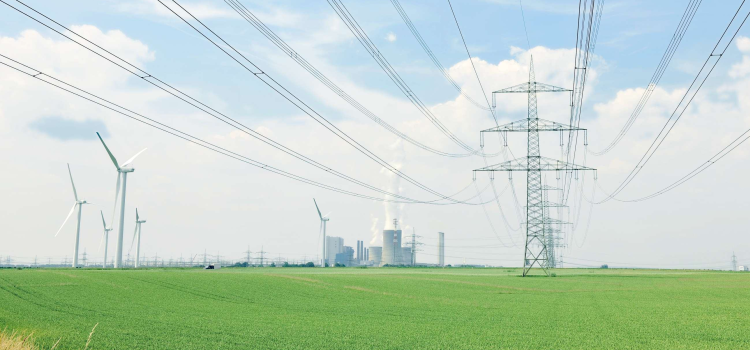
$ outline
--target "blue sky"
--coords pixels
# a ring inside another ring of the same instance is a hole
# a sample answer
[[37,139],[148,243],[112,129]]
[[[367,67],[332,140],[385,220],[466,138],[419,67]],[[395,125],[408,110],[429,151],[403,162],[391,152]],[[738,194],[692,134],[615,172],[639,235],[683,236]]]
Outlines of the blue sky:
[[[505,232],[497,206],[486,206],[490,221],[478,206],[392,206],[333,194],[240,165],[149,129],[1,67],[7,99],[0,100],[1,161],[18,170],[2,174],[0,193],[5,196],[21,195],[29,201],[4,210],[12,240],[0,248],[0,255],[62,255],[47,233],[55,231],[69,205],[65,162],[69,163],[104,212],[111,210],[114,176],[93,135],[94,129],[104,130],[121,158],[149,146],[140,158],[131,199],[148,218],[152,236],[145,251],[176,255],[208,249],[237,253],[247,245],[287,256],[316,254],[317,221],[310,203],[313,196],[335,213],[328,232],[345,238],[347,246],[360,238],[378,245],[377,233],[394,216],[425,234],[427,242],[440,229],[457,241],[508,238],[519,240],[518,232]],[[401,181],[349,148],[212,46],[154,0],[49,2],[28,0],[30,6],[261,133],[327,165],[382,188],[425,199],[425,193]],[[734,248],[716,241],[706,247],[706,230],[727,241],[749,242],[739,234],[745,202],[728,207],[735,199],[732,194],[747,187],[739,174],[749,155],[742,151],[674,193],[641,205],[614,203],[595,207],[589,230],[583,224],[570,234],[566,254],[584,259],[624,261],[646,264],[693,263],[700,252],[702,267],[717,267],[716,261],[727,259]],[[272,165],[355,191],[363,190],[306,166],[222,125],[80,48],[4,5],[0,7],[0,53],[16,58],[155,118]],[[415,110],[346,28],[326,1],[241,1],[301,55],[378,116],[420,141],[447,152],[460,151]],[[471,170],[483,166],[482,159],[445,159],[400,142],[338,98],[237,15],[221,0],[190,0],[181,3],[275,79],[379,156],[443,193],[455,193],[471,182]],[[602,149],[617,132],[650,79],[687,5],[687,1],[606,1],[583,116],[594,149]],[[659,154],[624,196],[630,198],[651,193],[683,175],[750,126],[743,101],[750,86],[747,80],[749,29],[743,28],[691,109]],[[486,113],[466,103],[440,74],[409,32],[389,0],[344,2],[378,48],[425,104],[461,138],[476,147],[477,131],[494,125]],[[600,170],[600,185],[611,191],[638,159],[675,106],[741,1],[703,3],[649,105],[617,151],[605,157],[588,160]],[[522,82],[528,67],[528,46],[518,1],[463,1],[455,0],[453,7],[486,90],[496,90]],[[528,37],[540,80],[567,87],[571,83],[578,1],[525,1],[523,5]],[[471,97],[482,99],[447,2],[402,0],[404,8],[436,56]],[[498,263],[502,257],[519,262],[520,249],[495,241],[489,250],[468,255],[477,263]],[[566,97],[540,97],[540,117],[564,122],[567,112]],[[501,100],[500,120],[506,122],[525,116],[525,100],[518,96]],[[95,251],[100,225],[93,215],[86,217],[85,244]],[[510,226],[517,225],[512,199],[506,191],[498,202],[510,216]],[[590,208],[581,198],[571,211],[583,210],[576,222],[587,223]],[[686,246],[665,252],[660,248],[679,238]],[[554,156],[556,135],[544,147]],[[510,145],[515,152],[522,152],[523,140]],[[41,212],[50,214],[43,220],[33,220]],[[454,256],[468,253],[455,247]],[[206,239],[209,230],[216,240]]]

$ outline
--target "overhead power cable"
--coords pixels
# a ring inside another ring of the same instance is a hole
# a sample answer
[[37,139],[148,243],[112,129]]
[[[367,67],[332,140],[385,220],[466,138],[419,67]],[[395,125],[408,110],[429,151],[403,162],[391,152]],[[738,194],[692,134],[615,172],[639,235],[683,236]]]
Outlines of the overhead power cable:
[[[457,201],[430,188],[407,175],[375,154],[341,130],[287,89],[245,56],[209,27],[176,1],[172,0],[172,2],[191,18],[240,57],[236,57],[185,18],[179,14],[171,7],[165,4],[162,0],[158,0],[161,4],[195,31],[224,53],[243,68],[291,103],[300,110],[345,142],[370,159],[379,164],[384,168],[423,190],[445,200],[456,203]],[[240,61],[240,59],[248,63],[250,67]]]
[[[614,198],[613,199],[620,202],[638,202],[648,200],[664,194],[681,185],[703,172],[726,156],[750,138],[750,129],[748,129],[706,161],[682,177],[671,184],[649,195],[629,200],[625,200]],[[592,197],[592,202],[595,202]]]
[[444,152],[426,145],[412,138],[386,122],[358,101],[337,85],[311,64],[301,55],[267,26],[245,6],[237,0],[226,0],[224,1],[244,19],[274,44],[278,48],[324,85],[364,115],[385,129],[402,139],[420,148],[438,155],[449,157],[466,157],[475,155],[475,153],[452,153]]
[[329,4],[365,49],[373,58],[391,80],[415,107],[427,118],[445,135],[467,151],[473,154],[482,155],[482,150],[476,150],[461,140],[448,129],[431,111],[421,100],[401,77],[377,48],[344,5],[340,0],[328,0]]
[[[492,109],[484,89],[480,78],[464,37],[450,0],[448,0],[449,6],[466,52],[487,105],[490,109],[494,121],[497,126],[498,124],[494,109]],[[517,247],[516,243],[512,238],[511,231],[518,231],[521,227],[513,228],[510,224],[499,201],[499,196],[497,192],[492,174],[488,173],[495,198],[495,201],[499,210],[501,217],[506,229],[506,232],[511,241],[512,246]],[[514,199],[514,204],[517,212],[520,213],[520,206],[516,198],[514,186],[512,180],[509,180],[509,185],[512,191]],[[494,226],[491,221],[485,207],[481,206],[483,210],[492,230],[504,246],[505,244],[498,236]],[[497,133],[498,137],[506,138],[504,133]],[[482,157],[486,166],[489,166],[486,157]],[[509,147],[507,148],[513,158],[515,157]],[[505,151],[506,147],[502,150]]]
[[691,0],[686,8],[674,34],[658,65],[640,99],[629,117],[621,129],[609,145],[600,151],[589,151],[592,155],[599,156],[604,155],[616,147],[635,122],[647,103],[670,63],[694,17],[702,1],[703,0]]
[[[707,80],[719,62],[750,15],[750,11],[745,15],[742,21],[732,35],[728,40],[721,51],[717,53],[717,50],[743,7],[745,0],[743,0],[727,26],[704,62],[701,68],[664,125],[652,142],[652,143],[638,162],[623,181],[619,184],[613,192],[607,194],[606,198],[595,203],[600,204],[609,201],[619,194],[622,190],[628,186],[653,156],[675,126],[678,122]],[[704,73],[711,60],[715,60],[708,70]],[[703,77],[699,84],[696,84],[701,76]]]
[[492,107],[486,107],[469,96],[452,77],[449,71],[439,60],[422,37],[418,30],[405,11],[398,0],[391,0],[391,2],[398,13],[417,41],[436,67],[449,83],[460,93],[475,106],[481,109],[491,111]]
[[[565,160],[567,164],[574,164],[576,159],[580,124],[585,87],[589,70],[589,65],[594,56],[604,4],[604,0],[579,0],[579,12],[577,24],[576,47],[574,62],[574,71],[573,90],[571,98],[571,114],[569,124],[574,125],[575,129],[568,132],[568,141],[565,154]],[[570,182],[573,171],[565,171],[563,179],[563,196],[562,203],[566,204],[569,197]]]
[[115,65],[150,84],[162,90],[186,103],[236,129],[264,143],[315,167],[350,182],[395,198],[406,199],[397,194],[386,191],[378,187],[370,185],[344,174],[318,162],[287,147],[257,132],[251,128],[205,104],[158,78],[87,39],[71,29],[68,29],[63,25],[22,2],[17,0],[21,4],[50,21],[63,30],[72,34],[108,54],[111,58],[87,46],[68,35],[4,1],[0,0],[1,2],[41,24],[53,31]]
[[[424,202],[405,197],[405,200],[391,200],[383,198],[370,196],[327,185],[310,179],[287,172],[264,163],[260,162],[199,138],[141,114],[68,83],[0,53],[0,58],[4,58],[7,62],[0,60],[1,64],[40,81],[129,118],[194,144],[236,160],[279,175],[307,184],[335,192],[360,198],[384,202],[429,204],[436,205],[445,205],[458,204],[459,201],[451,203]],[[478,205],[478,203],[461,203],[471,205]]]
[[[491,113],[497,127],[498,123],[495,113],[490,104],[478,73],[472,57],[470,53],[461,29],[450,0],[448,0],[449,6],[458,30],[463,44],[468,57],[471,64],[482,93],[482,94]],[[502,134],[501,132],[497,134]]]

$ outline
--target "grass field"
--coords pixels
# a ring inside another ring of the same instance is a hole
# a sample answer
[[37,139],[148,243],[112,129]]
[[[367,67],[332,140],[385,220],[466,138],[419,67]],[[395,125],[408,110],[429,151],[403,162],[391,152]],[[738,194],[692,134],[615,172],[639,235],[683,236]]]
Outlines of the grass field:
[[61,338],[58,349],[83,349],[93,325],[98,324],[89,349],[217,349],[221,348],[296,349],[648,349],[750,349],[750,274],[724,272],[632,270],[557,270],[555,278],[520,278],[518,269],[468,269],[238,268],[212,271],[195,269],[103,270],[45,269],[0,270],[0,329],[34,333],[37,343],[47,348]]

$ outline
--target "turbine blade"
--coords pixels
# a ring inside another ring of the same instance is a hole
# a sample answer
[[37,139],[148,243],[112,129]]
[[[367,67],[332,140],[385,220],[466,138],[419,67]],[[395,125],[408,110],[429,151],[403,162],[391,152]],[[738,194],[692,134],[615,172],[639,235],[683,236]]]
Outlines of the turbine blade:
[[137,208],[136,209],[136,222],[139,221],[139,216]]
[[117,160],[108,148],[101,136],[97,131],[96,133],[104,147],[115,166],[118,170],[120,170],[120,166],[118,164]]
[[328,213],[324,216],[326,219],[328,219],[330,215],[332,212],[332,211]]
[[145,148],[139,152],[132,157],[124,163],[119,166],[124,167],[128,165],[134,161],[134,159],[146,150],[148,149],[146,148]]
[[99,245],[97,251],[100,252],[101,252],[102,243],[104,238],[104,236],[106,233],[106,227],[105,225],[102,236],[101,235]]
[[105,230],[107,229],[106,222],[103,215],[103,211],[100,210],[101,218],[102,218],[103,226]]
[[74,183],[71,170],[70,169],[69,162],[67,165],[68,167],[70,178],[74,194],[74,195],[76,202],[78,202],[78,198],[76,189]]
[[314,198],[314,202],[318,213],[321,220],[323,219],[323,217],[321,213],[317,204],[316,200]]
[[129,250],[128,253],[129,255],[132,250],[135,241],[137,230],[138,232],[138,224],[136,223],[135,229],[132,241],[131,240],[131,245]]
[[78,204],[76,202],[69,212],[65,220],[55,235],[55,237],[56,237],[67,222]]
[[111,218],[111,223],[115,224],[114,223],[114,215],[115,215],[118,204],[118,202],[120,187],[121,174],[118,170],[118,174],[116,186],[116,194],[114,202],[113,210]]

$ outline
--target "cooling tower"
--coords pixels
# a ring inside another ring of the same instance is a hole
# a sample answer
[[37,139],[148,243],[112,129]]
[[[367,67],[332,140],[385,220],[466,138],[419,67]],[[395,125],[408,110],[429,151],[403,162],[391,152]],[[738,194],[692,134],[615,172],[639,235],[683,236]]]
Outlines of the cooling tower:
[[369,261],[372,261],[375,266],[380,266],[382,261],[382,253],[383,247],[372,246],[368,248]]
[[402,260],[401,242],[402,230],[383,230],[383,240],[382,261],[381,265],[396,265],[400,264]]

